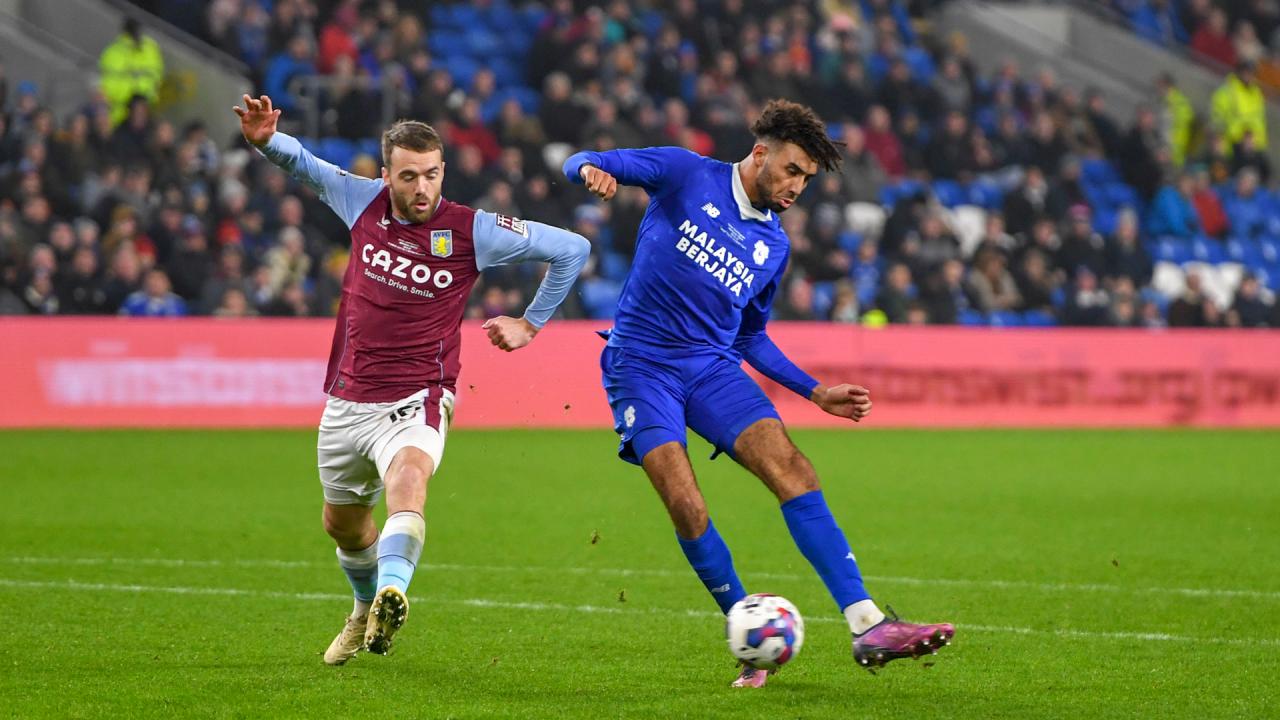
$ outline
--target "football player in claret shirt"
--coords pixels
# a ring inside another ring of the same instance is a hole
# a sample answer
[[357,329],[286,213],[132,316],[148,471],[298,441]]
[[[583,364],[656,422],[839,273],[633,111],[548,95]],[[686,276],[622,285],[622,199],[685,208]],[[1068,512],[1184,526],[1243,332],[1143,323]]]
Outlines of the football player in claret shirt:
[[[948,643],[955,632],[951,624],[919,625],[885,616],[865,589],[855,556],[828,508],[813,466],[791,442],[772,403],[740,366],[743,358],[758,371],[834,415],[858,422],[872,410],[868,389],[849,384],[825,386],[791,363],[765,332],[771,306],[787,264],[791,245],[777,218],[790,207],[819,170],[836,171],[842,156],[811,109],[788,101],[772,100],[751,128],[757,141],[748,157],[732,165],[677,148],[650,148],[578,153],[565,160],[564,175],[608,201],[619,183],[642,187],[652,197],[638,232],[634,262],[624,285],[602,358],[603,382],[621,441],[618,453],[623,460],[643,467],[674,523],[678,542],[693,568],[724,613],[746,595],[726,545],[710,519],[685,449],[687,426],[762,480],[777,498],[795,544],[820,575],[852,631],[854,658],[869,670],[895,659],[931,652]],[[744,666],[734,686],[759,687],[765,683],[767,672]]]
[[[360,178],[312,155],[294,138],[276,130],[279,113],[267,96],[247,97],[234,110],[240,118],[244,137],[270,161],[313,189],[351,228],[350,262],[344,280],[324,389],[328,396],[318,435],[317,456],[324,499],[323,526],[337,544],[338,562],[355,592],[354,610],[324,655],[327,664],[343,664],[361,649],[384,655],[408,614],[407,590],[425,540],[424,508],[428,481],[440,467],[460,367],[461,321],[471,289],[484,268],[532,260],[550,263],[542,284],[521,318],[495,317],[483,323],[491,343],[506,351],[516,350],[531,342],[571,289],[589,254],[590,245],[581,235],[538,223],[475,209],[449,201],[441,195],[445,169],[441,137],[428,124],[401,120],[382,134],[382,179]],[[372,509],[385,491],[388,517],[380,535],[372,517]]]

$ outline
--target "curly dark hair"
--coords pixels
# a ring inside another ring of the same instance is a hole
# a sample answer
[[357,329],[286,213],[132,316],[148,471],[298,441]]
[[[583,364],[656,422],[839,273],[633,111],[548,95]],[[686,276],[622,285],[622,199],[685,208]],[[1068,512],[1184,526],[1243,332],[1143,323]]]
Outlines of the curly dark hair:
[[839,169],[843,158],[837,146],[828,136],[825,125],[812,109],[804,105],[781,99],[775,99],[769,101],[751,128],[752,133],[760,140],[772,140],[794,143],[819,164],[823,170],[832,171]]

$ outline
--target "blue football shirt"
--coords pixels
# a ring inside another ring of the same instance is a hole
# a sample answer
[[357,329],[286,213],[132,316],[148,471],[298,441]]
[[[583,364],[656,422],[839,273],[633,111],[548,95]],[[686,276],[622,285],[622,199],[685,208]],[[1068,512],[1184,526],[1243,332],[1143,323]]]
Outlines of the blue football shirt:
[[739,361],[744,356],[755,368],[806,397],[818,383],[786,360],[763,332],[791,247],[775,213],[751,206],[736,165],[701,156],[680,148],[663,147],[578,153],[567,159],[563,170],[569,179],[581,185],[580,168],[589,163],[613,175],[620,183],[645,188],[651,199],[638,231],[634,263],[623,286],[609,343],[615,347],[635,347],[663,357],[681,357],[696,353],[719,354]]

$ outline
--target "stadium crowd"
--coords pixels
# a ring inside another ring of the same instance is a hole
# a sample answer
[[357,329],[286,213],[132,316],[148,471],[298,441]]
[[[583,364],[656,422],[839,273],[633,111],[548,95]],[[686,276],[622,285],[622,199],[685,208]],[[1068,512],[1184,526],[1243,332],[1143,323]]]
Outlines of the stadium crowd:
[[[865,0],[842,6],[815,2],[716,0],[713,14],[698,0],[653,4],[615,0],[593,7],[567,0],[510,6],[506,0],[410,5],[388,0],[218,0],[209,4],[153,0],[140,4],[249,65],[253,84],[284,110],[281,129],[302,136],[312,120],[319,132],[304,141],[315,153],[358,174],[377,177],[382,107],[442,128],[446,143],[446,197],[478,207],[572,228],[593,241],[593,257],[563,312],[567,317],[610,317],[648,199],[640,189],[624,188],[610,204],[599,204],[560,175],[559,163],[574,149],[675,144],[732,162],[750,150],[749,122],[767,98],[786,97],[812,104],[846,148],[843,173],[820,176],[782,220],[793,242],[793,259],[773,310],[777,319],[858,322],[1133,326],[1280,326],[1273,298],[1280,283],[1280,201],[1271,191],[1263,102],[1253,102],[1259,70],[1246,56],[1223,86],[1247,101],[1194,109],[1169,76],[1152,85],[1152,103],[1132,118],[1116,118],[1098,91],[1061,85],[1050,68],[1027,73],[1010,60],[990,77],[976,72],[963,38],[921,34],[915,16],[929,3]],[[70,117],[56,117],[41,104],[40,88],[0,70],[0,313],[251,316],[332,315],[347,262],[347,229],[309,189],[288,179],[237,138],[227,148],[198,121],[175,127],[148,92],[96,94]],[[474,317],[518,313],[537,287],[536,270],[487,270],[468,311]],[[1192,1],[1207,23],[1219,12],[1212,3]],[[132,27],[116,42],[143,44],[146,35]],[[1162,12],[1178,3],[1149,0],[1132,4]]]

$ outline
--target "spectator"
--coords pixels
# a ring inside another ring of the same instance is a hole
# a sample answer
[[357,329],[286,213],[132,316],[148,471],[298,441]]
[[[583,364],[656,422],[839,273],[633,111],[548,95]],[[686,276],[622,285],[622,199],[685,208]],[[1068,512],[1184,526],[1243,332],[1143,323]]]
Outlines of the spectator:
[[952,259],[944,263],[927,281],[921,298],[927,310],[929,321],[935,324],[951,324],[956,323],[960,313],[971,309],[972,305],[964,283],[965,269],[964,265],[959,259]]
[[845,158],[842,168],[844,191],[847,200],[854,202],[878,203],[880,199],[880,192],[886,181],[886,174],[877,159],[870,153],[865,144],[865,134],[861,128],[856,125],[849,125],[844,129]]
[[1033,247],[1022,255],[1015,276],[1015,280],[1022,302],[1020,309],[1047,312],[1053,310],[1053,298],[1057,285],[1049,269],[1048,257],[1044,251]]
[[1192,201],[1195,183],[1189,174],[1184,173],[1177,175],[1176,184],[1165,184],[1156,195],[1148,211],[1145,226],[1147,234],[1154,237],[1163,236],[1171,236],[1181,238],[1190,238],[1201,231],[1200,224]]
[[1168,323],[1170,327],[1204,327],[1209,325],[1217,313],[1207,308],[1213,304],[1203,293],[1201,276],[1196,272],[1187,272],[1185,279],[1185,288],[1183,294],[1170,305],[1168,312]]
[[1021,305],[1022,299],[1012,275],[1008,272],[1004,255],[994,250],[987,250],[980,253],[975,261],[975,267],[969,274],[966,281],[968,289],[974,300],[975,307],[984,313],[1015,310]]
[[98,271],[98,258],[93,248],[81,247],[76,249],[68,271],[62,274],[59,280],[57,289],[60,311],[65,314],[87,315],[92,314],[104,314],[107,310],[107,295]]
[[1191,171],[1193,182],[1192,204],[1197,218],[1204,233],[1211,237],[1222,238],[1228,230],[1229,224],[1220,199],[1212,187],[1208,170],[1203,166],[1198,166]]
[[153,269],[146,272],[142,289],[129,295],[121,308],[120,314],[137,317],[173,317],[184,316],[188,313],[186,303],[171,291],[169,278],[162,269]]
[[1150,281],[1153,269],[1151,259],[1139,241],[1137,218],[1136,213],[1131,210],[1126,210],[1119,215],[1114,235],[1106,248],[1105,279],[1109,281],[1124,277],[1132,286],[1139,287],[1144,286]]
[[1269,216],[1268,200],[1259,187],[1260,175],[1251,168],[1246,168],[1237,176],[1233,192],[1225,196],[1222,203],[1224,212],[1229,219],[1231,236],[1239,237],[1257,237],[1265,232]]
[[1134,124],[1123,142],[1119,162],[1122,176],[1127,183],[1135,187],[1145,202],[1151,200],[1159,186],[1163,161],[1168,155],[1161,137],[1154,112],[1146,106],[1138,108]]
[[1042,171],[1037,166],[1029,166],[1021,187],[1005,197],[1003,211],[1007,232],[1016,235],[1028,232],[1036,221],[1049,216],[1047,203],[1049,188]]
[[1211,100],[1213,124],[1223,146],[1219,149],[1226,154],[1245,137],[1246,133],[1252,134],[1255,147],[1260,150],[1267,149],[1266,118],[1266,101],[1261,89],[1256,82],[1253,65],[1242,61],[1214,93]]
[[1195,32],[1192,38],[1191,45],[1195,51],[1208,58],[1226,66],[1233,66],[1238,62],[1233,41],[1228,32],[1228,16],[1220,7],[1215,6],[1210,12],[1206,20]]
[[290,37],[286,50],[274,56],[268,64],[263,81],[264,93],[272,98],[273,106],[285,112],[292,112],[298,109],[298,98],[292,93],[291,82],[296,78],[316,74],[316,68],[312,60],[313,55],[312,40],[306,35],[300,32]]
[[1110,299],[1106,291],[1099,286],[1096,275],[1085,266],[1076,270],[1074,282],[1068,296],[1066,305],[1063,310],[1062,317],[1064,324],[1075,326],[1101,326],[1107,324],[1110,314]]
[[883,312],[890,323],[904,323],[907,319],[908,304],[916,298],[917,292],[912,280],[911,272],[907,265],[902,263],[896,263],[890,266],[886,274],[885,282],[878,295],[875,302],[877,309]]
[[1231,307],[1227,315],[1226,324],[1236,327],[1254,328],[1267,327],[1272,313],[1271,305],[1262,296],[1259,283],[1257,277],[1251,273],[1246,273],[1242,278]]
[[1157,80],[1157,90],[1162,102],[1162,112],[1161,125],[1163,136],[1167,139],[1171,161],[1175,167],[1182,167],[1191,148],[1191,143],[1196,123],[1196,113],[1186,95],[1178,88],[1172,75],[1164,72]]
[[246,296],[243,290],[237,287],[227,287],[222,293],[220,301],[211,313],[212,316],[222,318],[245,318],[257,315],[249,304]]
[[[1094,135],[1097,139],[1102,153],[1106,157],[1114,157],[1119,154],[1121,143],[1121,134],[1115,122],[1108,114],[1106,109],[1105,98],[1098,89],[1090,89],[1086,94],[1086,106],[1085,113]],[[1168,100],[1166,95],[1166,107],[1168,107]]]
[[100,87],[108,104],[111,126],[119,125],[129,113],[129,105],[134,97],[140,96],[150,103],[157,103],[164,74],[164,62],[159,46],[151,37],[144,35],[139,20],[129,16],[124,22],[121,32],[112,43],[105,48],[99,58]]
[[891,178],[899,178],[906,174],[907,168],[901,143],[891,126],[891,118],[884,106],[876,105],[869,110],[867,125],[865,132],[865,142],[867,151],[877,159],[885,173]]
[[852,280],[844,279],[837,282],[832,306],[829,319],[834,322],[843,323],[856,323],[859,318],[859,305],[856,287]]
[[[1101,236],[1093,230],[1090,220],[1090,212],[1087,206],[1076,206],[1069,212],[1069,220],[1058,253],[1057,261],[1059,266],[1073,273],[1085,268],[1096,277],[1101,275],[1105,268],[1105,242]],[[1132,218],[1132,212],[1127,215]]]

